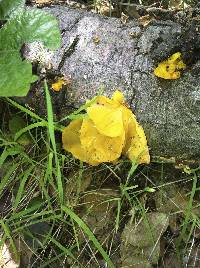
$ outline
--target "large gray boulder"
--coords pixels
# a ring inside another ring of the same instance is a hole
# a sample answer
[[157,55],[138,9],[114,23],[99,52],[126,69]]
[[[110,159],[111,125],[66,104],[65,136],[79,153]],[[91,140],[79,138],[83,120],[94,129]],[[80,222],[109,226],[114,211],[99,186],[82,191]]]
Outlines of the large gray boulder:
[[[104,94],[111,96],[115,88],[120,88],[124,93],[128,103],[134,112],[145,131],[152,156],[167,157],[174,157],[178,160],[200,160],[200,73],[200,61],[197,54],[200,50],[200,22],[191,11],[189,19],[183,12],[176,13],[173,20],[163,20],[154,19],[144,28],[136,19],[124,24],[118,18],[110,18],[77,9],[56,6],[46,9],[57,17],[62,34],[62,46],[54,55],[39,48],[34,44],[25,48],[25,56],[32,60],[39,59],[48,66],[49,62],[52,66],[51,71],[60,73],[73,81],[67,92],[51,93],[57,118],[61,118],[65,116],[69,107],[77,107],[87,99],[96,95],[102,85],[106,86]],[[183,52],[184,56],[189,58],[190,63],[179,80],[166,80],[155,77],[153,71],[159,62],[177,51]],[[43,89],[38,85],[32,89],[27,97],[23,101],[29,103],[36,111],[41,113],[44,109]],[[196,58],[191,60],[195,53]]]

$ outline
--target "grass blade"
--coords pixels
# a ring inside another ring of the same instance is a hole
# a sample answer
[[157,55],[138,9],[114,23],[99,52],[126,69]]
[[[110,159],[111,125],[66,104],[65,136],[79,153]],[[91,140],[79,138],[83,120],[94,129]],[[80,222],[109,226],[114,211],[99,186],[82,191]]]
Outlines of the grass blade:
[[72,218],[80,227],[85,233],[86,235],[87,233],[88,238],[92,241],[94,245],[102,256],[107,264],[109,268],[115,268],[115,266],[110,258],[94,235],[92,231],[90,229],[79,216],[75,214],[72,210],[64,206],[62,206],[62,210]]
[[14,141],[18,141],[17,140],[20,136],[26,132],[31,130],[32,129],[39,127],[45,127],[49,124],[47,122],[43,121],[41,122],[39,122],[31,124],[21,129],[15,134]]
[[14,255],[17,263],[19,261],[19,257],[18,252],[13,239],[11,235],[11,233],[8,226],[7,225],[3,220],[0,220],[0,224],[2,227],[5,233],[5,235],[9,240],[12,248],[12,252],[14,253]]
[[34,166],[31,166],[30,168],[26,170],[22,179],[20,183],[20,184],[16,197],[13,207],[13,211],[14,209],[15,211],[20,202],[23,194],[24,194],[24,190],[25,184],[30,175],[31,171],[33,170]]
[[46,79],[44,83],[46,96],[47,109],[48,125],[48,129],[51,142],[53,148],[54,154],[55,159],[57,176],[56,175],[57,181],[58,191],[59,195],[60,203],[63,204],[63,186],[62,181],[61,170],[58,157],[57,154],[56,148],[55,133],[53,115],[53,111],[52,106],[51,99],[47,84]]

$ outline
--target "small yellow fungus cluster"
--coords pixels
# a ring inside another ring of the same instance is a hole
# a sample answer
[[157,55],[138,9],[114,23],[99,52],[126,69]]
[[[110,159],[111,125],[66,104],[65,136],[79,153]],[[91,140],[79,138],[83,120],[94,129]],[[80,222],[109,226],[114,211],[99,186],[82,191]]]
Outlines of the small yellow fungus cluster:
[[180,52],[178,52],[174,54],[166,60],[158,64],[158,67],[154,70],[154,74],[158,77],[166,79],[176,79],[180,77],[180,70],[184,70],[186,67],[182,60],[182,56]]
[[64,79],[60,78],[59,77],[58,81],[52,84],[52,89],[57,92],[59,92],[62,88],[64,84],[65,86],[65,82],[66,83]]
[[129,159],[135,161],[139,164],[144,163],[150,163],[150,157],[147,142],[143,128],[138,123],[132,111],[125,106],[123,94],[120,91],[116,91],[113,95],[112,100],[104,96],[98,96],[93,104],[87,108],[87,116],[83,119],[75,119],[63,130],[62,137],[63,146],[65,150],[71,152],[75,158],[94,166],[104,162],[112,162],[118,159],[122,154],[127,155]]

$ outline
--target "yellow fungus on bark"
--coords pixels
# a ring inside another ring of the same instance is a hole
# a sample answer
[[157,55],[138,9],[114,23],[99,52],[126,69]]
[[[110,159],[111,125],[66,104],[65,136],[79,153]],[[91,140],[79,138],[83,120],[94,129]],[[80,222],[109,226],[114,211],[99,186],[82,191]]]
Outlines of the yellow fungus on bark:
[[58,81],[52,84],[52,89],[57,92],[59,92],[62,88],[63,85],[65,85],[65,80],[60,78],[59,77]]
[[113,94],[112,99],[113,101],[118,102],[122,104],[125,102],[124,96],[122,92],[118,90],[116,90]]
[[95,126],[92,120],[88,119],[84,119],[82,125],[80,135],[81,144],[84,148],[87,153],[87,158],[89,163],[92,162],[96,162],[100,163],[105,162],[111,162],[119,158],[121,154],[124,143],[125,135],[124,130],[119,136],[115,137],[112,137],[104,135],[101,134]]
[[154,73],[156,76],[165,79],[176,79],[180,78],[181,73],[180,70],[184,70],[186,68],[186,64],[183,62],[181,53],[180,52],[176,52],[170,57],[166,60],[160,63],[159,63],[157,68],[155,68]]
[[85,156],[85,152],[83,148],[81,146],[80,135],[80,131],[82,123],[82,120],[80,119],[75,119],[77,120],[73,120],[67,127],[66,126],[62,133],[62,138],[63,148],[67,151],[71,152],[75,158],[76,158],[82,161],[85,161],[86,157]]
[[150,162],[149,150],[148,149],[146,137],[143,128],[138,123],[135,116],[129,108],[125,104],[124,96],[120,91],[116,91],[111,99],[104,96],[99,96],[91,106],[87,108],[87,117],[82,119],[76,119],[69,124],[64,130],[62,135],[63,149],[72,153],[74,157],[91,165],[97,165],[104,162],[115,162],[122,155],[127,156],[130,160],[134,161],[138,164]]
[[123,131],[122,111],[119,109],[114,109],[111,107],[107,107],[102,105],[96,104],[97,105],[93,105],[87,109],[87,113],[89,117],[93,122],[100,134],[111,137],[116,137],[120,135]]

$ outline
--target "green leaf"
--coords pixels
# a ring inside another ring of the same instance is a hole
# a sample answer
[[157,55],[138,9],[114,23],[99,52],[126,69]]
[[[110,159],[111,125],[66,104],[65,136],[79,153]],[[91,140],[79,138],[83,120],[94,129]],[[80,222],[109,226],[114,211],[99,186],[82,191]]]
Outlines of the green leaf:
[[13,136],[21,129],[25,127],[27,124],[26,125],[26,120],[24,120],[21,116],[17,115],[14,115],[9,121],[9,130]]
[[22,197],[26,192],[25,187],[26,181],[28,180],[29,176],[30,176],[32,175],[32,171],[34,168],[33,164],[31,167],[30,167],[25,171],[23,176],[21,180],[20,179],[20,183],[16,196],[13,206],[13,210],[16,210],[17,207],[21,201]]
[[0,168],[1,168],[7,158],[7,157],[12,156],[23,153],[23,149],[20,145],[16,145],[12,147],[7,149],[6,147],[0,156]]
[[[21,117],[18,115],[14,115],[9,121],[9,129],[14,139],[15,135],[24,129],[28,128],[27,127],[27,124],[25,120]],[[32,141],[32,139],[29,133],[26,131],[27,132],[22,132],[23,134],[19,136],[19,138],[17,140],[18,143],[25,146],[31,143]]]
[[1,75],[0,80],[0,96],[8,97],[11,96],[26,96],[30,87],[30,83],[31,83],[37,80],[37,76],[33,75],[32,74],[32,64],[25,60],[22,60],[20,56],[18,51],[13,51],[8,51],[0,52],[0,71]]
[[31,10],[25,10],[20,14],[9,20],[0,31],[0,50],[15,49],[20,51],[21,46],[26,42],[30,42],[39,41],[43,42],[45,46],[51,49],[55,49],[59,47],[61,42],[61,38],[57,20],[54,16],[41,10],[35,9]]
[[[19,14],[9,20],[3,27],[0,31],[0,71],[1,75],[0,80],[0,96],[4,97],[17,96],[26,96],[30,87],[31,83],[37,80],[36,76],[32,75],[32,66],[27,60],[22,60],[20,56],[19,51],[24,43],[30,42],[39,41],[43,42],[45,46],[51,49],[55,49],[60,46],[61,38],[58,23],[55,17],[41,10],[33,9],[31,10],[25,10]],[[12,9],[11,0],[7,3],[11,4],[9,5],[7,12],[5,6],[6,6],[5,2],[0,0],[0,5],[1,16],[5,16]]]
[[[55,17],[41,10],[35,9],[29,9],[18,12],[18,14],[13,17],[0,29],[0,74],[1,72],[0,81],[0,96],[6,97],[13,96],[26,96],[30,87],[31,83],[37,80],[36,76],[32,75],[32,65],[27,61],[21,59],[19,51],[24,43],[38,41],[43,42],[45,46],[51,49],[55,49],[59,47],[61,42],[61,37],[57,21]],[[22,8],[24,1],[20,0],[0,0],[0,19],[8,16],[12,13],[13,14],[14,9],[20,6]]]
[[154,188],[150,187],[146,187],[144,190],[145,192],[154,193],[156,190]]
[[60,203],[63,204],[63,187],[62,178],[61,169],[59,161],[57,154],[56,144],[55,135],[55,130],[53,118],[53,110],[51,101],[51,97],[49,92],[46,80],[45,80],[44,84],[46,96],[47,110],[48,126],[49,134],[52,146],[54,153],[55,160],[56,166],[56,173],[58,189],[60,199]]
[[0,0],[0,20],[5,20],[14,15],[19,14],[20,11],[20,9],[21,11],[25,4],[25,0]]

